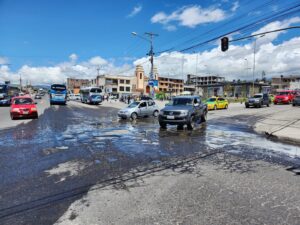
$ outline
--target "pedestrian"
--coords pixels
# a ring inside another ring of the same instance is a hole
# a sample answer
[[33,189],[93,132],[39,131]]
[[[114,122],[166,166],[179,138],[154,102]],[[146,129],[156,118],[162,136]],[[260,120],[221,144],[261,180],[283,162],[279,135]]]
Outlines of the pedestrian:
[[130,96],[128,96],[128,104],[130,104]]

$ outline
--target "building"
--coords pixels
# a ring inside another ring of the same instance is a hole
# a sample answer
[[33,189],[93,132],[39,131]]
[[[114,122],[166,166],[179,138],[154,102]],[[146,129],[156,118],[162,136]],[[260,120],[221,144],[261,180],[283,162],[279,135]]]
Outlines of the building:
[[249,97],[254,93],[269,93],[271,90],[271,86],[268,84],[263,82],[259,82],[259,81],[254,82],[254,91],[253,88],[253,82],[249,81],[239,81],[241,80],[235,81],[235,80],[231,82],[226,82],[224,89],[224,96],[229,97],[241,98],[245,98]]
[[189,74],[187,76],[187,84],[191,84],[197,86],[207,86],[217,84],[224,83],[226,78],[218,76],[214,75],[206,76],[201,76]]
[[67,86],[68,90],[75,94],[79,93],[80,88],[83,87],[90,86],[90,81],[87,79],[79,79],[71,78],[67,78]]
[[135,78],[131,76],[111,75],[100,75],[91,81],[91,86],[96,86],[104,90],[104,94],[105,93],[109,95],[114,95],[118,97],[126,95],[130,95],[133,94],[134,90],[136,87],[136,82]]
[[187,80],[186,84],[189,85],[193,85],[199,94],[200,95],[206,98],[212,96],[224,96],[225,78],[223,77],[218,76],[214,75],[206,76],[201,76],[189,74],[187,76]]
[[[135,71],[135,77],[136,85],[134,91],[143,95],[145,94],[149,94],[150,93],[149,78],[150,77],[146,76],[143,68],[141,65],[137,65]],[[158,80],[159,77],[157,68],[155,67],[154,66],[153,71],[154,80]],[[158,87],[155,87],[155,92],[158,92]]]
[[158,80],[158,88],[159,92],[163,92],[169,94],[170,96],[179,95],[184,91],[184,81],[185,80],[181,79],[166,77],[160,77],[159,75]]
[[275,91],[278,89],[296,89],[300,88],[300,75],[296,75],[286,76],[281,75],[280,77],[273,77],[272,80],[272,90]]

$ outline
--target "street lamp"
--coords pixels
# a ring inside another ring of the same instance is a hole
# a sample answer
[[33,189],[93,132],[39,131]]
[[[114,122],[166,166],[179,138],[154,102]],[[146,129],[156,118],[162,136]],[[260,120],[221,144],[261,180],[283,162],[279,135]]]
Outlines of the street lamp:
[[150,50],[148,54],[146,54],[150,56],[151,68],[150,74],[149,78],[151,78],[148,80],[152,82],[149,82],[150,90],[150,96],[153,97],[154,97],[154,86],[153,79],[154,81],[153,72],[154,67],[153,64],[154,55],[153,48],[153,38],[156,36],[158,36],[158,34],[155,34],[151,32],[145,32],[145,36],[146,34],[149,38],[142,36],[135,32],[131,32],[131,34],[140,38],[144,40],[145,40],[150,43]]
[[257,39],[265,36],[266,35],[261,35],[261,36],[254,39],[254,43],[253,56],[253,82],[252,93],[254,96],[254,81],[255,77],[254,79],[255,75],[255,63],[256,49],[256,43]]

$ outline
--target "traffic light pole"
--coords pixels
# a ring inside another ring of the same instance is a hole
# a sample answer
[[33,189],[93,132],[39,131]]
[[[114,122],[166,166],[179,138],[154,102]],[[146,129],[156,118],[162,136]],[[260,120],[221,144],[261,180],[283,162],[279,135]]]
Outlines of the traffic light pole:
[[154,36],[158,36],[159,35],[149,32],[144,33],[149,36],[150,46],[150,50],[148,56],[149,54],[150,58],[151,67],[149,79],[152,83],[152,85],[149,85],[149,81],[148,84],[150,88],[150,93],[149,93],[152,98],[155,98],[155,93],[153,81],[154,79],[154,59],[153,42],[153,38]]

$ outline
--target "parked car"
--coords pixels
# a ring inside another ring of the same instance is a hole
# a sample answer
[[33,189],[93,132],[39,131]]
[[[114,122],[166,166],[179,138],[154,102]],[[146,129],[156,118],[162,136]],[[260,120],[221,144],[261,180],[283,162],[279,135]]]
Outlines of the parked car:
[[294,97],[292,105],[293,103],[293,106],[300,106],[300,95],[298,95]]
[[157,117],[159,114],[159,109],[155,102],[151,100],[144,100],[140,101],[136,101],[132,103],[129,106],[124,109],[123,109],[118,112],[118,116],[123,119],[125,119],[130,118],[134,120],[138,118],[139,117],[152,116]]
[[159,116],[159,123],[161,128],[166,128],[167,125],[177,125],[181,130],[185,124],[189,130],[195,128],[196,123],[201,121],[204,122],[207,120],[207,111],[208,113],[207,105],[200,100],[202,99],[198,96],[179,96],[173,98],[170,103],[166,105],[166,107],[161,110]]
[[226,109],[228,109],[228,106],[229,104],[227,99],[220,97],[212,97],[210,98],[206,101],[208,109],[209,110]]
[[34,98],[35,99],[42,99],[42,96],[40,94],[36,94]]
[[80,100],[80,94],[69,94],[68,98],[69,96],[69,100]]
[[295,95],[294,91],[290,90],[282,90],[277,92],[274,100],[274,104],[288,104],[292,103],[293,99],[294,99]]
[[87,103],[88,102],[90,104],[96,104],[97,105],[101,103],[102,101],[102,96],[100,95],[91,95],[88,99]]
[[254,106],[252,107],[256,107],[260,108],[265,105],[265,106],[269,107],[270,106],[270,102],[269,95],[265,93],[264,94],[260,93],[259,93],[257,94],[256,94],[252,97],[248,98],[246,102],[245,103],[245,107],[248,108]]
[[10,113],[11,119],[13,120],[17,118],[28,118],[37,119],[38,117],[38,113],[36,105],[33,100],[32,98],[24,96],[20,96],[18,97],[14,97],[11,102],[11,106]]

